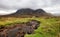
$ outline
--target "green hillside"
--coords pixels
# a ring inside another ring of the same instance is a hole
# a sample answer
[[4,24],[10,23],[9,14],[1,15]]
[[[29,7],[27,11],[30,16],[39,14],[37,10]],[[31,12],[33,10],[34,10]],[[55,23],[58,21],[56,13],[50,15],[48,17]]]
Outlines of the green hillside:
[[11,17],[7,18],[0,18],[0,27],[2,25],[6,26],[11,25],[17,23],[26,22],[30,20],[39,20],[41,23],[38,29],[34,31],[34,33],[29,35],[27,34],[26,33],[25,37],[60,37],[60,18],[44,18],[42,17],[38,18],[34,17],[30,18],[18,18]]

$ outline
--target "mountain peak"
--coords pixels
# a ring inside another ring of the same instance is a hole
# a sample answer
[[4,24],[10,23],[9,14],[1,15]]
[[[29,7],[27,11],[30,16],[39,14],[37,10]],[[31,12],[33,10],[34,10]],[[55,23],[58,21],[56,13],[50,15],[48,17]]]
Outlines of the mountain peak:
[[31,15],[31,17],[35,16],[39,17],[44,16],[48,16],[48,12],[47,14],[43,9],[39,9],[35,10],[29,8],[26,8],[22,9],[18,9],[15,13],[7,15],[4,16],[8,16],[17,17],[28,17],[26,16],[30,17]]

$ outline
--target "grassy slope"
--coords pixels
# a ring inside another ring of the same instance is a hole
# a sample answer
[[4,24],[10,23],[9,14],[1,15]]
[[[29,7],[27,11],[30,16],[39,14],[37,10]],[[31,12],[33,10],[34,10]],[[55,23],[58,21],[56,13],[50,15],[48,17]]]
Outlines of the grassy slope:
[[40,27],[36,30],[34,31],[35,33],[30,35],[26,34],[25,37],[59,37],[60,36],[60,32],[59,27],[60,29],[60,18],[51,18],[47,19],[43,18],[34,18],[36,17],[30,18],[15,18],[11,17],[13,18],[0,18],[0,25],[9,25],[13,23],[17,23],[26,22],[33,19],[41,21]]

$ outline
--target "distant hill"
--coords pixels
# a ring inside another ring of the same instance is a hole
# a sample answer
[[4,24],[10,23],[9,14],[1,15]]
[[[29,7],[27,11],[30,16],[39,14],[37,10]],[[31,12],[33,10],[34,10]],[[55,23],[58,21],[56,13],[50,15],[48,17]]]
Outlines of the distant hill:
[[7,15],[0,16],[1,17],[30,17],[35,16],[36,17],[47,16],[51,16],[51,14],[46,13],[43,9],[39,9],[35,10],[28,8],[24,8],[26,9],[18,9],[15,13]]

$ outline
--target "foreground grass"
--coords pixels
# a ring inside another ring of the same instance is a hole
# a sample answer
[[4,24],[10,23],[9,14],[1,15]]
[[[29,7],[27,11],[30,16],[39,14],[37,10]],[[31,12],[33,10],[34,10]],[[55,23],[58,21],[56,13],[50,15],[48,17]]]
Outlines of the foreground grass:
[[30,20],[37,20],[41,22],[41,23],[38,29],[34,31],[34,33],[29,35],[27,34],[26,33],[25,37],[60,37],[60,29],[59,31],[60,27],[60,18],[47,18],[49,19],[43,18],[34,18],[36,17],[30,18],[15,18],[11,17],[9,18],[0,18],[0,26],[3,25],[7,26],[8,25],[12,25],[10,24],[17,23],[26,22]]

